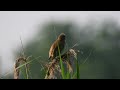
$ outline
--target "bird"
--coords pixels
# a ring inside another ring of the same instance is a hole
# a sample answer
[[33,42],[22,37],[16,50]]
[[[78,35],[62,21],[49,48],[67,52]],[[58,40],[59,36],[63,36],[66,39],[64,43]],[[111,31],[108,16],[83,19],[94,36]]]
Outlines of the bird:
[[[63,33],[61,33],[51,46],[49,52],[49,60],[53,60],[55,57],[59,56],[59,51],[58,50],[60,50],[60,55],[63,50],[64,50],[65,44],[66,35]],[[59,49],[58,48],[59,45]]]

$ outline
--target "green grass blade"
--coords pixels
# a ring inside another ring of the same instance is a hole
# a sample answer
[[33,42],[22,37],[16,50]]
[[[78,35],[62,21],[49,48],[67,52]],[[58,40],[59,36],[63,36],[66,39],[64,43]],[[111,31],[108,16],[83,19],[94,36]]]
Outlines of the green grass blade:
[[30,69],[29,70],[30,66],[28,69],[30,79],[32,79],[32,75]]
[[78,59],[77,62],[77,67],[76,65],[77,71],[77,79],[80,79],[80,75],[79,66]]
[[61,69],[62,78],[65,79],[65,72],[62,60],[60,52],[59,45],[58,46],[58,50],[60,59],[60,63]]
[[80,66],[78,60],[76,60],[76,71],[73,73],[72,78],[72,79],[76,79],[74,78],[79,79],[80,79]]
[[25,65],[26,77],[26,79],[29,79],[28,70],[28,69],[27,65]]
[[[24,78],[25,80],[26,78],[26,76],[21,67],[20,70],[20,71],[22,75]],[[20,75],[19,74],[19,76],[20,76]]]
[[70,74],[68,70],[67,73],[66,79],[70,79]]
[[62,78],[65,79],[65,72],[62,60],[60,57],[60,64],[61,68]]
[[36,58],[25,63],[16,68],[17,69],[18,69],[30,63],[40,57],[40,56]]
[[77,71],[73,74],[72,79],[76,79],[75,78],[77,75]]
[[77,60],[77,56],[75,57],[76,61],[76,69],[77,75],[77,79],[80,79],[80,72],[79,61]]

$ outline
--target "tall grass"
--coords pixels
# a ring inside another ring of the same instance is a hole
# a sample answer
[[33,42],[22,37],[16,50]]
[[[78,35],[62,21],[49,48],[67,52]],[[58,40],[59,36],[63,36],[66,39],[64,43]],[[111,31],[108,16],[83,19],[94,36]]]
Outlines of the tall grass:
[[62,60],[60,51],[59,46],[58,44],[58,50],[60,59],[60,63],[61,69],[62,78],[65,79],[65,68],[64,68]]
[[[65,68],[63,64],[63,62],[61,57],[60,48],[59,50],[59,46],[58,44],[58,49],[60,60],[61,71],[62,79],[71,79],[75,78],[75,75],[78,80],[79,78],[80,80],[80,68],[79,70],[80,66],[79,63],[77,59],[77,55],[75,58],[76,64],[76,72],[75,72],[72,74],[70,74],[69,70],[66,70],[66,72],[65,72]],[[77,75],[78,76],[76,76],[76,75]]]
[[[60,65],[61,73],[62,78],[60,79],[80,79],[80,68],[81,66],[77,57],[77,55],[73,57],[75,57],[74,63],[75,61],[75,70],[74,68],[73,73],[70,73],[68,69],[66,71],[65,65],[64,67],[63,61],[61,57],[61,54],[60,49],[58,44],[58,50],[60,62],[59,61]],[[27,65],[29,64],[38,58],[40,57],[38,57],[32,60],[28,61],[27,62],[27,58],[24,64],[20,65],[17,67],[16,66],[16,70],[19,69],[20,69],[21,72],[24,78],[25,79],[29,79],[29,75],[30,77],[29,72],[30,74],[29,69]],[[91,54],[92,50],[91,51],[89,55],[85,60],[83,63],[84,64],[88,59]],[[22,42],[22,39],[21,41],[23,52],[23,57],[24,55],[24,50]],[[22,67],[24,67],[24,70],[22,70]]]

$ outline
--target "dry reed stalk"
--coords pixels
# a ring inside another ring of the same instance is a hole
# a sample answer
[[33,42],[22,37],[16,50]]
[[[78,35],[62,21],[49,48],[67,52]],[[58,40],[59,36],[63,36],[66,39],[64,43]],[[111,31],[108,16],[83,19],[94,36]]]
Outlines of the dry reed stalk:
[[14,79],[19,79],[19,72],[20,72],[18,67],[19,67],[21,61],[24,61],[24,58],[21,57],[17,59],[14,65]]
[[[73,65],[72,65],[74,60],[76,56],[79,51],[74,49],[69,49],[68,51],[61,56],[62,60],[67,66],[67,68],[71,74],[73,71]],[[58,57],[52,60],[54,61],[50,62],[49,62],[48,66],[46,67],[48,67],[47,72],[45,78],[46,79],[56,79],[57,78],[55,74],[56,74],[57,70],[60,74],[61,73],[61,69],[59,68],[60,69],[56,68],[59,67],[60,58]]]
[[[19,79],[19,77],[20,69],[18,67],[20,66],[21,62],[23,62],[27,63],[27,61],[29,58],[30,57],[24,58],[25,57],[21,57],[17,59],[14,65],[14,79]],[[26,71],[28,74],[28,64],[25,65]],[[27,73],[27,77],[28,79],[28,75]]]

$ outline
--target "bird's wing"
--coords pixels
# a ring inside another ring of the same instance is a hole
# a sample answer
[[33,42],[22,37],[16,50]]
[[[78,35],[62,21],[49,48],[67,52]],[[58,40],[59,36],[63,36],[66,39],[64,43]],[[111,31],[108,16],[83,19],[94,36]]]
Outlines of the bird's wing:
[[50,58],[52,55],[52,58],[56,50],[57,47],[58,49],[57,45],[57,41],[55,41],[52,45],[49,52],[49,56]]

